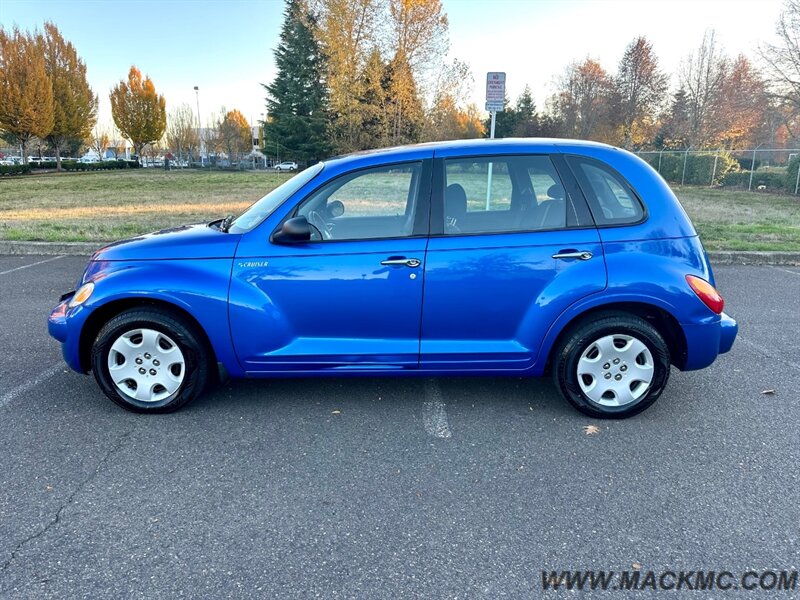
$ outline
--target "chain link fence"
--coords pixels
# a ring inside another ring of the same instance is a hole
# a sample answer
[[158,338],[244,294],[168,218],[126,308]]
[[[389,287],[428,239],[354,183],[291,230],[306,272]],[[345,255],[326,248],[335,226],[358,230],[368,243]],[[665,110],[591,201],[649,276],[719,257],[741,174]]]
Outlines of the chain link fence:
[[720,149],[701,149],[689,148],[682,150],[640,151],[635,153],[655,169],[670,183],[680,185],[702,185],[712,187],[723,187],[754,192],[763,191],[800,195],[800,148],[764,148],[760,146],[754,148],[730,150]]

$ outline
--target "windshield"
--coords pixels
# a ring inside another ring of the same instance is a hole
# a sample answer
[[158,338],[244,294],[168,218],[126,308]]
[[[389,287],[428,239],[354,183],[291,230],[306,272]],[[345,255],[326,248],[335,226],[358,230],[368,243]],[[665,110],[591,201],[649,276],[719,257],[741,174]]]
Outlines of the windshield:
[[257,201],[231,223],[228,231],[232,233],[241,233],[249,231],[258,225],[266,218],[288,198],[322,171],[324,163],[317,163],[293,177],[276,188]]

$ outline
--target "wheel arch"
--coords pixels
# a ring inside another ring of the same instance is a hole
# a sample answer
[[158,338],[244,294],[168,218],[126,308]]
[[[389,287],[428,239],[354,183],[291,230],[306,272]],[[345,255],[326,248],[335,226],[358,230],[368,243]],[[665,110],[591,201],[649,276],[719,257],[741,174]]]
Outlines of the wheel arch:
[[549,372],[554,354],[558,349],[564,339],[575,327],[604,313],[624,313],[631,314],[643,319],[652,325],[664,339],[670,351],[671,364],[682,370],[687,358],[688,350],[686,337],[682,327],[679,322],[669,311],[662,307],[642,301],[613,301],[604,304],[594,305],[572,316],[560,329],[552,343],[547,349],[547,359],[544,370]]
[[[135,297],[127,297],[110,301],[94,309],[87,318],[81,330],[78,350],[81,368],[85,372],[90,371],[92,345],[100,330],[110,319],[127,310],[138,308],[160,308],[189,322],[195,329],[207,351],[212,367],[218,364],[216,353],[205,330],[200,323],[190,312],[176,304],[162,299]],[[212,373],[217,369],[211,368]]]

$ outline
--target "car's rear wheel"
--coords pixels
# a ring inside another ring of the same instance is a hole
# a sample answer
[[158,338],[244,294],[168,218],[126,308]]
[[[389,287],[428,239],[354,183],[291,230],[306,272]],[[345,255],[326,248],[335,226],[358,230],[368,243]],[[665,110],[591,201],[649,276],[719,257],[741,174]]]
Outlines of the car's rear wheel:
[[661,394],[668,380],[670,369],[669,348],[661,335],[650,323],[635,315],[614,312],[597,315],[595,319],[583,321],[567,333],[554,354],[553,371],[554,382],[563,396],[580,411],[598,418],[624,418],[637,414],[652,405]]
[[209,381],[209,356],[200,334],[194,325],[178,315],[158,308],[139,308],[123,312],[109,320],[101,329],[92,348],[92,370],[101,389],[113,402],[130,411],[146,413],[164,413],[176,410],[201,394]]

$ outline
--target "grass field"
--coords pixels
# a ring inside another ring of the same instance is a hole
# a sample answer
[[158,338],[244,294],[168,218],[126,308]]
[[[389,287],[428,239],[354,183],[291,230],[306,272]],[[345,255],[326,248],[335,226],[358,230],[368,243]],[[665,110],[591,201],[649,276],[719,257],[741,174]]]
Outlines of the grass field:
[[795,196],[695,187],[676,187],[675,192],[695,225],[706,248],[710,250],[751,250],[800,251],[800,198]]
[[109,241],[184,223],[207,221],[242,212],[247,206],[290,177],[269,172],[179,171],[167,172],[155,169],[36,175],[0,179],[0,239],[59,241]]
[[[183,223],[207,221],[241,211],[286,179],[288,175],[252,172],[163,171],[151,169],[125,171],[36,175],[0,179],[0,239],[60,241],[109,241]],[[676,193],[697,227],[708,249],[800,251],[800,201],[797,197],[693,187],[676,188]]]

